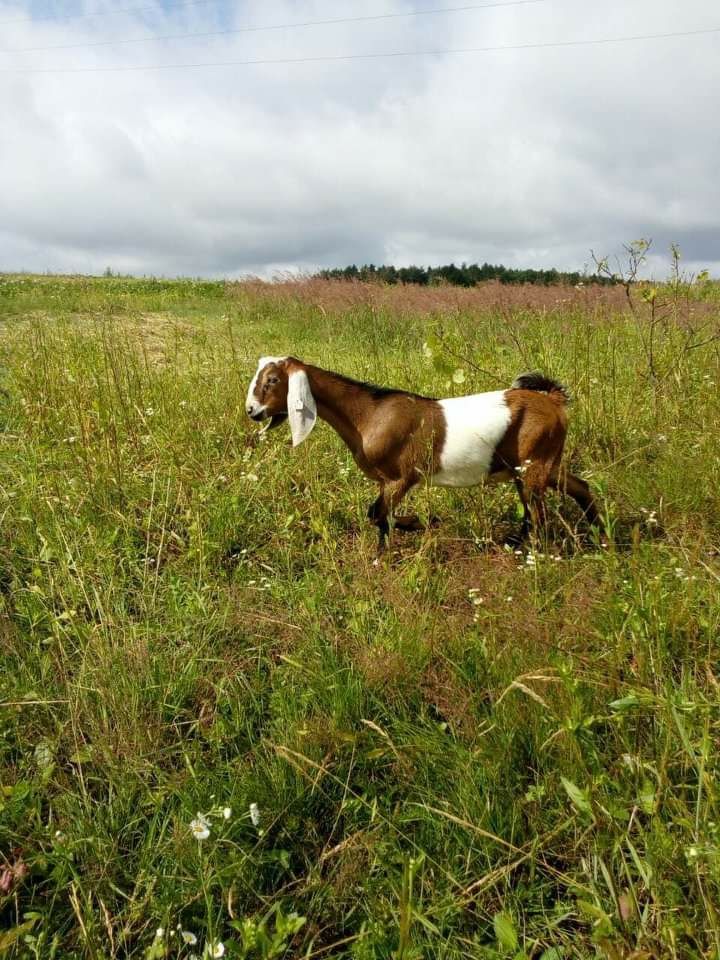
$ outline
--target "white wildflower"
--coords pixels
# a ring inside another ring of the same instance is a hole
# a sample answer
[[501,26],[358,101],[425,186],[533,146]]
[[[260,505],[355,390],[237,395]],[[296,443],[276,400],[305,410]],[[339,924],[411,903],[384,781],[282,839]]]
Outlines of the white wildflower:
[[189,931],[181,930],[180,935],[182,939],[184,944],[191,946],[195,946],[197,944],[198,940],[197,936],[193,932]]
[[232,814],[232,810],[231,807],[227,806],[225,808],[224,806],[222,813],[223,817],[226,821],[230,819]]
[[206,952],[208,957],[215,958],[220,958],[224,956],[225,952],[225,946],[220,940],[215,942],[209,942],[206,946]]
[[159,940],[165,937],[165,931],[163,927],[159,927],[156,929],[155,938]]
[[249,812],[251,820],[253,826],[258,827],[260,823],[260,814],[259,807],[257,803],[251,803],[249,806]]
[[256,474],[252,473],[247,473],[245,478],[250,481],[253,482],[258,482],[259,478]]
[[194,837],[199,841],[209,838],[210,830],[208,822],[202,814],[198,813],[197,818],[192,820],[190,824],[190,829]]

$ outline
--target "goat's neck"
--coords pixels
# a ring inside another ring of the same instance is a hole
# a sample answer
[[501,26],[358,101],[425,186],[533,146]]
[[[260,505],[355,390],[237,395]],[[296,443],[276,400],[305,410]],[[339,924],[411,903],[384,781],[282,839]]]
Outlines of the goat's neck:
[[370,412],[371,397],[366,389],[360,384],[349,383],[331,372],[318,367],[304,365],[317,407],[318,416],[330,424],[345,442],[352,452],[356,453],[362,441],[362,428]]

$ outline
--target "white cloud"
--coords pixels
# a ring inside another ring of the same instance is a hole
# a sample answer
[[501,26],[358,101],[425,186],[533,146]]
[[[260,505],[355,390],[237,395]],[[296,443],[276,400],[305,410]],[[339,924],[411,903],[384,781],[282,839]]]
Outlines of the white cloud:
[[[715,175],[720,166],[720,139],[713,113],[720,87],[719,34],[636,43],[393,59],[135,72],[67,74],[2,73],[0,107],[4,121],[0,139],[0,269],[101,271],[105,266],[140,273],[224,275],[361,262],[430,263],[482,259],[512,265],[582,268],[591,249],[609,254],[637,236],[653,236],[658,252],[677,239],[691,266],[720,267],[720,196]],[[582,39],[720,26],[714,0],[639,0],[629,9],[617,0],[593,7],[566,0],[530,5],[213,38],[0,55],[0,68],[103,67],[334,55]],[[408,0],[378,0],[361,8],[350,0],[255,0],[235,5],[219,1],[151,13],[2,25],[4,48],[36,47],[284,22],[422,9]],[[30,7],[0,2],[0,22],[23,16]]]

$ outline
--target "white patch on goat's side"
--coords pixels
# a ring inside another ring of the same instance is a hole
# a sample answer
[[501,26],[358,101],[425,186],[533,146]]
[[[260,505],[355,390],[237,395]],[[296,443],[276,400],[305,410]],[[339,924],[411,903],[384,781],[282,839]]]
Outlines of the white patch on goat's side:
[[265,406],[258,403],[254,396],[254,392],[258,378],[264,367],[271,363],[278,364],[286,359],[286,357],[275,357],[267,356],[259,358],[258,366],[249,387],[246,400],[246,409],[249,413],[256,414],[264,410]]
[[429,479],[432,485],[456,487],[472,486],[481,482],[488,474],[496,448],[505,434],[510,423],[511,415],[505,399],[506,391],[501,390],[438,401],[443,411],[446,424],[446,437],[440,457],[440,469]]

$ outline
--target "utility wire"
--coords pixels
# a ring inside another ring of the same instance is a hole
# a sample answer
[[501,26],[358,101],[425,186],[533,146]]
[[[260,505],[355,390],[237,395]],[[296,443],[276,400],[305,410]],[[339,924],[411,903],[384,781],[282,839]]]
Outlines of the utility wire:
[[183,8],[193,6],[214,4],[219,0],[177,0],[177,2],[167,2],[161,7],[157,5],[150,6],[127,7],[114,10],[106,10],[93,12],[61,15],[49,15],[10,20],[0,21],[0,26],[18,24],[23,24],[39,22],[63,22],[72,20],[93,18],[118,15],[122,14],[150,12],[163,15],[168,9]]
[[26,48],[0,48],[0,53],[21,53],[121,45],[188,39],[200,39],[215,38],[229,35],[311,27],[315,26],[365,22],[487,9],[492,8],[518,6],[545,2],[545,0],[499,0],[495,2],[449,7],[440,7],[420,10],[317,20],[269,25],[248,26],[196,33],[171,34],[139,38],[118,39]]
[[720,27],[684,31],[580,40],[555,41],[480,47],[354,54],[317,56],[294,58],[235,60],[221,61],[105,67],[55,68],[0,68],[0,73],[45,74],[71,74],[157,71],[238,66],[273,65],[286,65],[400,58],[531,50],[601,45],[700,36],[720,33]]

